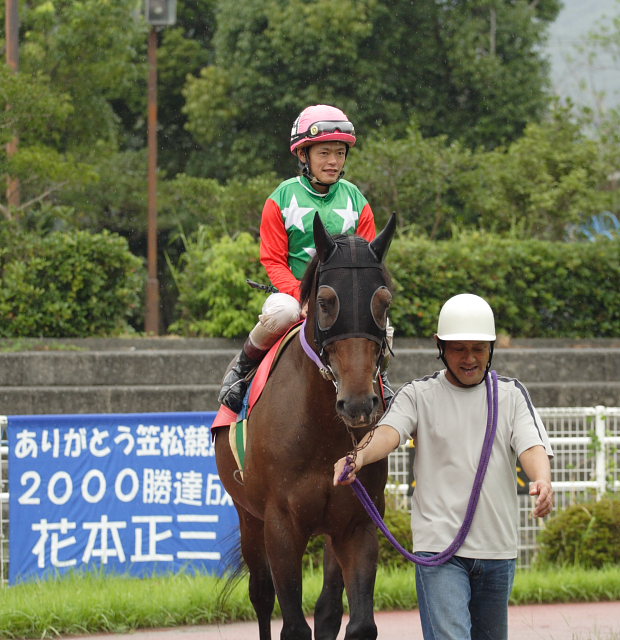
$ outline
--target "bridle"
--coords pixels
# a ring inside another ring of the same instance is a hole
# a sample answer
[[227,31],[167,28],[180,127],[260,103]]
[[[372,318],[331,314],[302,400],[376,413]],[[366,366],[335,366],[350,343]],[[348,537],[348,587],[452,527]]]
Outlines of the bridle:
[[300,340],[305,352],[317,365],[323,377],[332,381],[337,388],[337,380],[329,360],[329,354],[326,348],[331,343],[349,338],[366,338],[378,344],[379,348],[373,376],[373,383],[378,378],[382,361],[390,350],[386,337],[387,317],[387,307],[376,301],[380,311],[383,306],[379,319],[373,309],[376,295],[382,295],[381,289],[387,291],[387,287],[383,264],[374,253],[370,244],[355,235],[335,238],[332,251],[324,262],[319,262],[315,271],[312,292],[316,302],[321,286],[329,291],[336,311],[322,319],[318,303],[315,304],[313,335],[314,349],[308,342],[306,335],[306,319],[301,327]]

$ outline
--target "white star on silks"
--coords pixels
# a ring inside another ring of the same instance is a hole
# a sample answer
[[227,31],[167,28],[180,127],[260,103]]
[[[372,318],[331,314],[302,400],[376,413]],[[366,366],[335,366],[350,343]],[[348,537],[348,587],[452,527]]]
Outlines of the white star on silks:
[[348,229],[356,227],[354,226],[359,217],[359,212],[353,210],[352,205],[352,201],[350,197],[348,197],[347,202],[347,209],[334,209],[334,212],[343,218],[343,225],[341,233],[345,233]]
[[316,255],[316,248],[310,247],[304,247],[303,250],[305,252],[312,258]]
[[303,222],[303,218],[308,212],[313,211],[313,207],[301,207],[299,206],[295,195],[293,195],[289,206],[283,209],[282,213],[285,219],[285,229],[288,229],[292,226],[296,227],[305,233],[305,228]]

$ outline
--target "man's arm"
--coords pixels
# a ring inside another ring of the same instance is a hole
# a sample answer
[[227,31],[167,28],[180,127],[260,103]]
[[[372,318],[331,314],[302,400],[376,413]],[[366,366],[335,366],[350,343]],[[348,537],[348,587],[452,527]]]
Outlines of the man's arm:
[[263,209],[260,232],[261,241],[260,248],[260,259],[272,283],[280,292],[288,294],[299,300],[300,295],[299,288],[300,283],[293,274],[288,264],[289,246],[289,239],[283,222],[280,209],[276,202],[268,197]]
[[[355,467],[346,480],[340,481],[339,479],[344,469],[346,462],[346,457],[339,459],[334,465],[334,474],[333,483],[335,487],[339,484],[347,485],[352,483],[356,477],[356,473],[360,471],[363,466],[379,460],[385,457],[395,449],[400,443],[400,435],[394,428],[386,424],[378,425],[372,434],[369,433],[361,440],[357,448],[358,452],[355,462]],[[369,445],[363,446],[370,440]]]
[[522,452],[519,457],[523,469],[531,481],[529,491],[530,495],[537,495],[535,506],[532,512],[533,517],[542,517],[548,515],[551,511],[553,507],[553,491],[551,483],[551,472],[549,458],[543,445],[537,445]]

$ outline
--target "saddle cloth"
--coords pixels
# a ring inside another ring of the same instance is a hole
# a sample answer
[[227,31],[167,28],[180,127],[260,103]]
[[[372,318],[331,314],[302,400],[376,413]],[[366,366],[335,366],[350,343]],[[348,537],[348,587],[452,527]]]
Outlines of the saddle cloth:
[[241,412],[238,414],[224,405],[220,406],[211,426],[211,430],[224,426],[230,426],[229,437],[230,445],[242,479],[245,456],[245,445],[247,437],[247,419],[252,409],[260,397],[270,373],[274,365],[286,344],[296,336],[301,326],[301,322],[295,325],[272,346],[259,365],[247,390]]

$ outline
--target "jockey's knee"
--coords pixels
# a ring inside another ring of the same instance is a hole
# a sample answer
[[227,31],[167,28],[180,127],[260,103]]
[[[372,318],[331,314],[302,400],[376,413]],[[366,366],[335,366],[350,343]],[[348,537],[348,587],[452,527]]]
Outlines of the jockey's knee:
[[259,316],[259,321],[250,334],[250,340],[257,347],[263,349],[267,349],[273,345],[288,329],[300,319],[300,304],[295,298],[287,294],[281,293],[270,294],[263,306],[262,312]]

